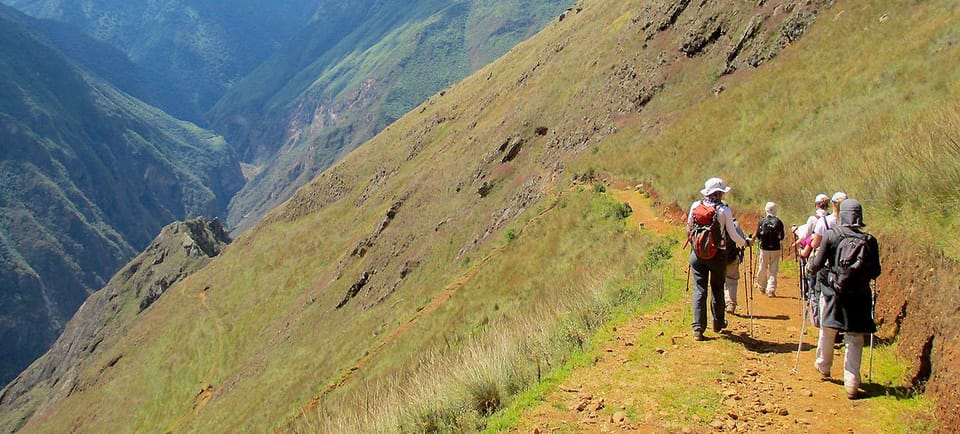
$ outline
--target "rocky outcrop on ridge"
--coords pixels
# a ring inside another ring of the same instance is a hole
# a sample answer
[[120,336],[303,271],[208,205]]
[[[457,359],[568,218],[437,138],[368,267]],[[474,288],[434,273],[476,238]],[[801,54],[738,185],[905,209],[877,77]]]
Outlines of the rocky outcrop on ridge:
[[[49,351],[38,359],[0,392],[0,431],[6,432],[15,431],[36,414],[40,414],[59,400],[84,389],[97,381],[97,373],[117,362],[117,355],[101,362],[108,349],[121,339],[129,328],[170,287],[203,266],[220,253],[231,241],[224,227],[219,220],[208,221],[199,219],[173,223],[163,228],[161,232],[145,250],[113,277],[106,287],[90,296],[66,326],[65,330]],[[105,363],[101,369],[86,369],[98,363]]]

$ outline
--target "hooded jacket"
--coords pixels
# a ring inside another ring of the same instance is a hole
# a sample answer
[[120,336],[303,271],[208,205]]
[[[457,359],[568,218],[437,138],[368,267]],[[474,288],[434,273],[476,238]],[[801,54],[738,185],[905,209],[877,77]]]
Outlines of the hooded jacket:
[[[817,274],[817,284],[821,291],[823,300],[822,326],[857,333],[874,333],[877,328],[872,317],[873,295],[869,285],[870,281],[878,277],[881,273],[878,242],[875,237],[860,230],[863,225],[862,209],[857,201],[849,199],[841,204],[840,217],[840,225],[826,232],[820,248],[812,261],[808,265],[808,270]],[[865,238],[868,248],[862,271],[864,278],[852,285],[852,287],[834,288],[827,277],[829,273],[816,273],[822,269],[837,267],[834,261],[840,241],[846,237],[858,237]]]

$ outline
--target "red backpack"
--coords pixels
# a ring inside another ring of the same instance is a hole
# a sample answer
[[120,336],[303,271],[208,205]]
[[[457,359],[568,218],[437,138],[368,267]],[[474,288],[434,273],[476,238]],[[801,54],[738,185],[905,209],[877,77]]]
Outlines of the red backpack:
[[718,219],[716,206],[706,204],[701,201],[692,211],[692,226],[688,235],[687,243],[691,244],[693,251],[697,257],[703,260],[710,260],[716,257],[718,253],[724,249],[724,240],[721,231],[721,227]]

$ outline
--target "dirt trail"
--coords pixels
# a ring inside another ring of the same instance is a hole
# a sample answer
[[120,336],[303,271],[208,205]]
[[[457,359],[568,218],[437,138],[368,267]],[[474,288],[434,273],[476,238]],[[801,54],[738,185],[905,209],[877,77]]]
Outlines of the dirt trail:
[[[708,342],[694,342],[690,328],[691,311],[689,291],[656,313],[632,318],[614,330],[614,337],[602,345],[601,355],[594,365],[576,370],[555,390],[548,392],[543,403],[526,411],[516,432],[528,433],[565,432],[857,432],[878,430],[867,418],[872,399],[848,400],[839,380],[821,381],[813,366],[817,330],[807,326],[797,372],[793,373],[801,328],[798,282],[795,267],[787,265],[789,271],[781,269],[778,296],[772,299],[754,289],[751,319],[746,310],[750,281],[748,276],[741,277],[737,313],[728,316],[729,328],[721,334],[707,332]],[[648,200],[636,192],[614,191],[617,197],[628,202],[645,229],[662,231],[670,226],[654,218]],[[686,272],[686,251],[679,251],[674,263],[682,277]],[[837,349],[833,369],[834,378],[842,376],[842,350]],[[868,364],[868,354],[865,348],[863,366],[864,383]],[[870,385],[870,394],[884,394],[876,385]],[[793,257],[786,256],[784,262],[793,262]],[[750,269],[745,261],[741,269]]]

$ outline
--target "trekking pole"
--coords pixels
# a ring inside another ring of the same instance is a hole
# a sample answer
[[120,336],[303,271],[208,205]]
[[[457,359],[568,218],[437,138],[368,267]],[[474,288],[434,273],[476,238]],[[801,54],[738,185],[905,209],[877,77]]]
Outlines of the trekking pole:
[[753,266],[753,249],[752,244],[747,246],[749,250],[749,257],[750,265],[749,263],[750,279],[750,336],[753,337],[754,335],[754,327],[753,320],[754,314],[753,310],[754,306],[754,301],[753,297],[755,284],[755,280]]
[[[874,339],[875,333],[870,333],[870,351],[869,358],[868,377],[867,375],[868,382],[872,382],[873,351],[874,345]],[[876,299],[880,290],[876,288],[877,284],[876,280],[874,280],[874,284],[871,290],[871,319],[875,322],[875,313]]]
[[802,319],[801,328],[799,339],[797,352],[796,356],[795,365],[792,371],[794,374],[798,374],[798,368],[800,359],[800,355],[802,348],[802,343],[805,332],[807,309],[803,309],[802,315]]

